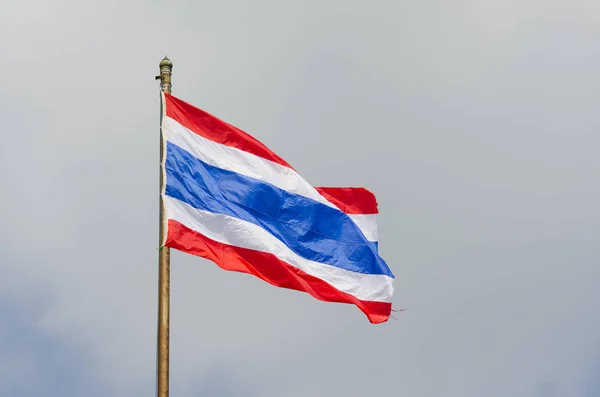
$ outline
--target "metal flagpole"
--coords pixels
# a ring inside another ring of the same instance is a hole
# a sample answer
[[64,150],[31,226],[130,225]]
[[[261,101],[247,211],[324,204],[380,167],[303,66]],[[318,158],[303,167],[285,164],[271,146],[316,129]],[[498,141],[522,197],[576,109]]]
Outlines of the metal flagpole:
[[[163,201],[162,202],[163,176],[162,165],[164,161],[164,154],[162,125],[163,109],[164,104],[161,99],[160,165],[161,164],[160,176],[159,219],[159,236],[160,246],[159,251],[158,304],[157,360],[157,397],[169,397],[169,339],[170,317],[170,248],[162,246],[164,245],[163,237],[166,230],[166,222]],[[173,64],[166,56],[160,63],[160,75],[155,78],[160,79],[161,85],[161,91],[171,94],[171,77]]]

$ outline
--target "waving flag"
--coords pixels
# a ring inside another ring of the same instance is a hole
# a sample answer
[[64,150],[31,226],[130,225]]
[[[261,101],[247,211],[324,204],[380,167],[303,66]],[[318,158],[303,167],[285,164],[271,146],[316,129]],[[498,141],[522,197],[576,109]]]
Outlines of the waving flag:
[[163,107],[162,124],[163,154],[161,195],[167,222],[162,240],[164,246],[209,259],[225,270],[252,274],[275,286],[303,291],[323,301],[355,304],[374,323],[386,322],[390,316],[394,276],[378,253],[377,230],[377,203],[372,193],[363,188],[348,188],[312,187],[290,165],[260,142],[239,129],[169,94],[162,92]]

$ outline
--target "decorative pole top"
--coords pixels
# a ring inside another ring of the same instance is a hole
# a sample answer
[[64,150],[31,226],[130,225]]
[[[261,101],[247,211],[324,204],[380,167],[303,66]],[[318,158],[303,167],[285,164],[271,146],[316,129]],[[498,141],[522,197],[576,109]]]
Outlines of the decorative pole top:
[[169,94],[171,93],[171,77],[173,65],[172,61],[166,56],[161,60],[159,65],[160,69],[160,75],[156,77],[157,81],[159,78],[161,81],[161,90]]
[[161,69],[163,68],[167,68],[172,69],[173,65],[173,64],[170,59],[166,56],[161,61],[159,65]]

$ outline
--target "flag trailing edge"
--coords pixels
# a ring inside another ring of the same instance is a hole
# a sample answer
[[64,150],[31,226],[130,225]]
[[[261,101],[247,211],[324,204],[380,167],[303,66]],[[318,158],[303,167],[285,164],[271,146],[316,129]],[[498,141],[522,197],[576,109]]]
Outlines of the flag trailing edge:
[[374,194],[363,188],[312,187],[284,160],[260,142],[241,130],[167,93],[161,92],[163,153],[161,194],[165,217],[161,245],[211,260],[223,269],[252,274],[275,286],[303,291],[322,301],[355,304],[373,324],[385,322],[390,317],[394,275],[378,253],[377,230],[377,204]]

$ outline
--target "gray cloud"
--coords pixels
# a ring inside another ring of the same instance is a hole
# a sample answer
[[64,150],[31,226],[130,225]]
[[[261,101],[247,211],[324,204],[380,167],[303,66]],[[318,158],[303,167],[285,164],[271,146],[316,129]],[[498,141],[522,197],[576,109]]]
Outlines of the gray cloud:
[[[600,322],[597,288],[600,226],[597,127],[600,7],[593,1],[370,2],[346,1],[271,2],[267,1],[176,2],[9,2],[0,16],[0,60],[5,71],[0,101],[5,141],[0,147],[1,183],[4,187],[0,210],[1,261],[0,302],[10,320],[0,324],[0,334],[15,342],[15,331],[33,334],[30,349],[0,355],[0,368],[9,368],[5,362],[49,360],[8,378],[30,380],[33,390],[100,390],[116,396],[147,395],[154,388],[156,311],[158,120],[157,64],[166,53],[174,62],[174,94],[248,131],[290,162],[314,185],[366,186],[377,194],[382,214],[380,222],[381,252],[397,276],[395,306],[410,309],[383,326],[372,326],[355,307],[322,303],[300,293],[276,289],[252,277],[220,271],[212,263],[178,253],[173,253],[172,380],[178,395],[315,396],[384,394],[426,396],[582,395],[592,385],[580,375],[597,369]],[[49,380],[61,376],[61,389]],[[54,362],[56,372],[44,372]]]
[[[73,343],[59,334],[48,332],[40,325],[40,321],[48,307],[52,305],[45,294],[32,291],[12,291],[10,295],[2,289],[0,295],[0,315],[3,319],[0,333],[0,393],[4,395],[17,395],[27,397],[33,397],[51,395],[76,396],[84,393],[91,396],[104,395],[106,391],[93,379],[94,362],[87,347]],[[77,368],[86,368],[84,371]]]

